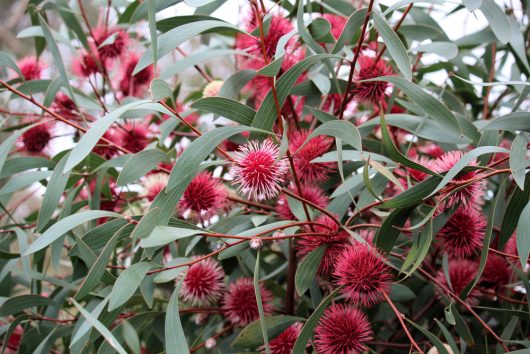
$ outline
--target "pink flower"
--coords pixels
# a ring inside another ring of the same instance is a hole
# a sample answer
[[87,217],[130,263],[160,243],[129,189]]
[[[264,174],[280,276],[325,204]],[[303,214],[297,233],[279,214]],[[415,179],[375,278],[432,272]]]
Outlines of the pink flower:
[[67,95],[60,91],[59,91],[55,97],[52,107],[56,113],[64,117],[69,118],[73,118],[77,116],[77,108],[73,100],[70,99]]
[[[100,139],[95,147],[94,146],[93,152],[107,159],[109,159],[117,155],[119,151],[115,147],[104,141]],[[119,141],[121,135],[116,128],[112,128],[104,133],[103,138],[111,142]]]
[[234,153],[234,164],[232,173],[234,176],[233,184],[239,184],[238,190],[249,197],[258,200],[270,199],[275,197],[281,189],[281,184],[284,180],[284,175],[287,171],[287,164],[284,158],[277,161],[280,148],[269,140],[265,140],[261,142],[255,141],[251,141],[240,147],[238,151]]
[[364,352],[366,342],[372,339],[373,332],[370,324],[365,314],[353,307],[342,304],[334,304],[327,308],[324,313],[315,329],[315,347],[317,352],[323,354],[359,354]]
[[430,142],[426,144],[420,147],[419,146],[419,151],[425,154],[430,156],[432,158],[437,158],[441,156],[445,153],[441,147],[434,143]]
[[[357,82],[353,90],[354,93],[357,100],[369,102],[378,105],[385,102],[385,96],[387,96],[390,85],[389,83],[382,81],[375,81],[373,82]],[[359,68],[355,75],[355,80],[360,81],[393,74],[392,68],[385,63],[384,59],[381,59],[376,62],[374,57],[363,54],[358,59]]]
[[[228,293],[226,293],[223,301],[222,308],[229,321],[234,325],[243,326],[259,319],[259,315],[253,282],[253,278],[240,278],[230,285]],[[273,311],[273,305],[271,302],[273,298],[272,293],[261,285],[260,284],[260,289],[264,314],[269,316]]]
[[[296,245],[297,255],[300,259],[304,257],[314,250],[321,246],[326,246],[326,248],[319,267],[318,273],[322,275],[330,275],[333,271],[335,261],[342,251],[350,245],[350,235],[345,231],[339,228],[339,227],[328,215],[321,215],[314,221],[322,225],[315,225],[312,230],[319,235],[313,235],[301,236],[296,238]],[[309,233],[314,232],[309,228],[304,228],[304,232]]]
[[118,141],[121,146],[126,149],[134,153],[139,152],[145,149],[149,142],[149,130],[145,124],[136,124],[129,122],[116,130]]
[[208,258],[192,265],[187,272],[182,285],[180,293],[184,302],[194,306],[207,306],[216,303],[221,297],[223,291],[224,281],[224,272],[220,265],[212,258]]
[[41,62],[40,62],[38,58],[34,56],[27,56],[17,61],[17,65],[19,68],[25,80],[29,81],[30,80],[36,80],[41,79],[42,73],[46,66]]
[[[439,270],[436,276],[436,278],[442,286],[452,291],[455,295],[459,296],[462,292],[474,279],[477,273],[478,264],[476,262],[464,259],[454,259],[449,261],[448,271],[450,282],[450,284],[448,283],[443,270]],[[481,292],[476,286],[465,300],[472,305],[478,303],[478,299],[481,294]],[[446,295],[446,291],[439,286],[437,286],[439,293]]]
[[169,178],[169,174],[158,172],[160,173],[153,173],[148,175],[144,178],[143,183],[145,189],[144,194],[148,201],[153,201],[156,197],[166,186]]
[[179,208],[182,214],[191,214],[199,220],[207,220],[219,212],[223,207],[225,205],[227,194],[224,186],[220,180],[213,177],[211,173],[207,171],[203,171],[196,176],[187,187],[179,203]]
[[438,236],[441,241],[444,251],[449,254],[459,257],[470,257],[479,251],[482,247],[482,242],[487,222],[482,213],[473,208],[459,207],[454,213],[438,233]]
[[276,337],[270,341],[269,346],[272,354],[291,354],[297,339],[301,331],[302,325],[301,323],[297,322],[286,329]]
[[[465,206],[478,207],[482,202],[482,198],[484,191],[484,183],[481,181],[476,181],[462,189],[452,193],[448,198],[445,206],[450,207],[458,203],[462,203]],[[433,172],[442,173],[449,171],[462,157],[464,153],[460,151],[451,151],[442,155],[433,162],[432,168]],[[477,176],[477,171],[472,171],[456,177],[452,181],[459,182],[464,182],[472,179]],[[476,166],[476,163],[471,163],[470,166]]]
[[335,163],[312,163],[311,161],[329,151],[333,143],[333,139],[327,136],[319,135],[314,137],[300,149],[303,144],[311,133],[311,131],[305,130],[297,130],[289,134],[289,146],[290,150],[293,155],[294,166],[298,177],[302,180],[310,182],[323,182],[326,180],[329,173],[335,171]]
[[[95,42],[98,48],[98,50],[103,60],[116,58],[122,55],[126,49],[129,41],[128,35],[125,31],[121,29],[116,27],[112,28],[108,28],[105,26],[98,26],[92,30]],[[110,42],[109,44],[101,45],[106,41]]]
[[481,283],[485,283],[491,287],[500,288],[509,283],[511,279],[512,274],[512,270],[507,261],[502,257],[496,254],[490,253],[488,256],[487,260],[481,279]]
[[72,63],[72,69],[73,73],[81,77],[88,77],[93,74],[100,72],[100,68],[98,65],[97,61],[99,57],[95,48],[91,53],[89,53],[84,51],[80,53],[79,57],[75,58]]
[[30,153],[35,154],[42,153],[43,151],[48,145],[52,138],[51,130],[53,126],[49,123],[42,123],[30,129],[23,133],[21,139],[24,149]]
[[[302,189],[303,198],[323,208],[328,207],[329,199],[319,187],[306,184],[303,184],[301,189]],[[296,220],[295,216],[292,212],[288,202],[287,196],[283,194],[279,196],[276,206],[276,211],[280,218],[284,220]],[[291,186],[290,190],[298,196],[298,190],[295,186]]]
[[138,55],[130,53],[126,62],[123,64],[121,78],[119,84],[119,88],[125,97],[129,95],[138,96],[142,95],[154,76],[154,71],[152,65],[148,66],[133,76],[134,70],[140,58]]
[[382,292],[387,293],[390,288],[390,284],[392,277],[389,266],[384,263],[386,260],[381,256],[377,254],[373,246],[365,244],[358,243],[343,251],[343,252],[338,258],[335,267],[334,276],[336,285],[343,286],[342,292],[347,299],[353,303],[370,307],[383,299]]
[[330,24],[331,28],[330,32],[335,39],[335,40],[339,38],[345,25],[347,21],[347,19],[341,16],[336,15],[332,14],[324,14],[322,17],[327,20]]
[[[419,182],[420,182],[430,177],[430,175],[424,172],[411,168],[406,168],[410,176],[411,177],[415,180]],[[423,166],[428,168],[432,165],[432,161],[428,158],[424,156],[421,156],[416,162]]]

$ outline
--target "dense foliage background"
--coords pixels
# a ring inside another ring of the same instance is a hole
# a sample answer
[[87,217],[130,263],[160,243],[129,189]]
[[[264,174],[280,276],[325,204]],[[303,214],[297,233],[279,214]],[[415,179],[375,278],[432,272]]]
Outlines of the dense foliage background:
[[530,249],[530,186],[528,154],[530,67],[528,58],[530,5],[527,1],[462,0],[381,1],[365,0],[278,1],[172,0],[28,0],[2,2],[0,69],[0,338],[1,353],[222,353],[263,352],[276,354],[385,352],[474,353],[530,353],[528,257]]

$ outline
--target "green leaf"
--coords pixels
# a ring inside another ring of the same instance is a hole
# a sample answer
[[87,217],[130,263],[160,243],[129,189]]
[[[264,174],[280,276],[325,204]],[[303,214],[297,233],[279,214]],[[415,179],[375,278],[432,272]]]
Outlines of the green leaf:
[[263,308],[263,303],[261,295],[261,289],[259,281],[260,279],[260,267],[261,251],[262,250],[258,249],[257,256],[255,264],[253,282],[254,288],[257,307],[258,308],[259,318],[265,350],[267,354],[271,354],[266,324],[265,320],[265,316]]
[[525,180],[524,189],[515,188],[506,208],[501,225],[499,237],[499,248],[502,249],[513,233],[516,229],[520,216],[528,201],[530,196],[530,174],[527,174]]
[[[181,266],[183,267],[178,267],[159,272],[155,275],[154,280],[155,283],[166,283],[175,279],[177,279],[182,272],[186,270],[186,266]],[[185,257],[179,257],[173,259],[166,264],[166,267],[172,267],[186,263],[190,261],[190,259]]]
[[206,233],[206,231],[198,229],[189,229],[172,227],[164,226],[156,226],[148,237],[141,240],[139,245],[144,248],[152,247],[156,247],[160,246],[165,245],[176,240],[191,236]]
[[[157,58],[158,60],[170,53],[177,47],[199,34],[206,31],[214,29],[228,29],[248,35],[246,32],[231,24],[220,20],[203,20],[201,21],[187,23],[172,29],[158,36],[157,45]],[[153,50],[147,50],[138,62],[132,74],[135,75],[142,70],[154,62]]]
[[483,0],[480,9],[486,18],[493,32],[499,41],[505,44],[510,41],[511,37],[511,27],[507,17],[503,10],[496,4],[494,0]]
[[141,177],[157,167],[159,163],[165,161],[167,158],[166,154],[162,151],[158,149],[151,149],[147,150],[141,151],[139,153],[135,154],[128,159],[118,177],[116,184],[119,186],[123,186],[136,181]]
[[530,112],[515,112],[492,120],[485,126],[480,130],[498,130],[517,131],[521,131],[530,132]]
[[352,123],[348,121],[342,120],[334,120],[332,121],[326,122],[321,125],[314,130],[307,138],[305,142],[299,147],[298,151],[310,141],[313,137],[321,135],[326,135],[335,137],[341,139],[345,143],[362,152],[362,143],[360,134],[356,127]]
[[157,78],[153,80],[152,79],[150,86],[151,96],[154,102],[155,101],[161,101],[166,98],[170,98],[174,105],[175,101],[174,103],[173,93],[167,82],[161,79]]
[[313,312],[306,322],[300,333],[291,354],[304,354],[307,342],[312,335],[315,328],[320,318],[323,314],[325,310],[330,303],[333,298],[341,289],[340,286],[327,296],[322,301],[318,306]]
[[436,187],[441,179],[440,177],[433,176],[415,185],[382,204],[380,207],[387,209],[396,208],[401,208],[405,207],[414,206],[422,202]]
[[4,317],[12,315],[22,311],[29,308],[40,306],[53,306],[59,308],[60,306],[53,300],[51,298],[38,295],[21,295],[19,296],[11,297],[4,301],[0,307],[0,317]]
[[87,311],[73,299],[70,299],[74,305],[85,319],[92,324],[92,325],[104,338],[108,342],[110,346],[120,354],[128,354],[119,342],[109,330],[96,318],[95,318]]
[[432,333],[426,329],[405,317],[403,318],[422,333],[423,333],[436,348],[440,354],[449,354],[449,353],[443,343]]
[[527,263],[529,257],[530,247],[530,201],[525,207],[521,213],[517,226],[516,237],[517,249],[521,264],[524,270]]
[[335,45],[331,51],[332,54],[336,54],[345,47],[346,42],[351,40],[354,36],[355,32],[361,27],[364,21],[367,11],[365,7],[354,12],[348,19],[342,30],[341,34],[337,40]]
[[511,147],[510,154],[509,163],[513,178],[521,190],[525,189],[524,188],[525,176],[526,172],[526,168],[528,165],[527,156],[527,149],[528,137],[526,133],[520,132],[516,137],[513,142]]
[[124,113],[133,108],[151,102],[148,100],[140,100],[142,101],[137,101],[126,104],[107,114],[95,122],[92,126],[83,136],[71,152],[65,166],[64,171],[65,172],[70,170],[87,157],[110,126]]
[[437,55],[446,59],[454,59],[458,54],[458,47],[454,44],[450,42],[435,41],[430,43],[416,46],[408,51],[413,52],[420,52],[433,53]]
[[296,272],[295,277],[295,282],[296,290],[301,297],[309,288],[314,280],[322,259],[326,250],[326,246],[321,246],[316,249],[310,252],[300,263]]
[[[255,348],[263,344],[262,327],[260,320],[256,320],[245,327],[234,340],[231,345],[237,348]],[[303,319],[299,317],[279,315],[277,316],[269,316],[264,318],[265,327],[267,328],[267,335],[274,338],[295,322],[302,321]]]
[[397,35],[382,16],[375,10],[372,14],[375,26],[387,47],[389,54],[390,54],[399,70],[408,81],[412,81],[412,67],[406,50],[403,44]]
[[158,43],[157,39],[156,16],[156,0],[147,0],[148,12],[148,21],[150,33],[150,41],[152,50],[154,67],[154,72],[156,76],[157,70],[158,51],[157,49]]
[[126,303],[139,287],[141,282],[146,275],[147,272],[153,268],[158,266],[155,264],[144,262],[140,262],[131,265],[120,274],[111,291],[108,312],[112,311],[118,308],[122,305]]
[[256,71],[248,69],[244,70],[241,70],[233,74],[225,80],[219,92],[219,97],[223,97],[235,99],[239,94],[239,93],[244,86],[257,75]]
[[51,177],[46,189],[38,216],[37,231],[41,231],[51,218],[58,204],[63,193],[69,178],[70,172],[63,173],[64,167],[69,154],[65,154],[56,166]]
[[283,62],[283,60],[284,56],[282,55],[277,59],[273,61],[256,72],[258,73],[258,74],[269,77],[274,77],[278,74],[281,69]]
[[180,291],[184,278],[182,277],[174,290],[167,307],[165,319],[165,348],[167,354],[189,354],[190,352],[182,326],[180,319],[178,300],[178,295]]
[[10,179],[0,190],[0,195],[12,193],[14,192],[30,186],[35,183],[45,179],[51,176],[53,172],[51,171],[33,171],[22,174],[18,175]]
[[22,74],[16,63],[9,54],[3,51],[0,51],[0,67],[7,67],[17,72],[19,76],[19,77],[23,78]]
[[30,246],[26,252],[24,252],[23,256],[27,256],[36,252],[46,247],[63,235],[67,232],[84,223],[96,219],[106,217],[112,217],[121,218],[124,216],[113,212],[98,210],[90,210],[71,215],[65,218],[60,220],[49,228],[34,242]]
[[480,8],[482,4],[482,0],[463,0],[463,3],[466,7],[468,11],[472,12],[479,9]]
[[25,132],[41,123],[36,123],[38,124],[33,124],[10,134],[9,137],[5,138],[5,139],[0,146],[0,172],[2,172],[5,163],[9,153],[15,143],[20,136]]
[[399,302],[403,302],[411,300],[416,298],[416,294],[408,287],[402,284],[398,283],[395,283],[391,285],[391,291],[389,295],[389,296],[392,301]]
[[231,99],[222,97],[205,97],[207,98],[202,98],[194,102],[191,106],[193,108],[213,113],[231,120],[246,126],[251,126],[256,113],[253,109],[248,106]]
[[[85,320],[85,321],[80,320],[82,323],[77,327],[77,331],[74,332],[71,342],[69,347],[72,348],[78,341],[82,339],[85,334],[90,330],[92,326],[90,322]],[[97,304],[91,313],[92,317],[97,319],[100,315],[107,304],[109,300],[109,295],[107,297]]]
[[398,237],[401,232],[398,228],[400,228],[404,225],[410,214],[414,208],[412,207],[406,207],[404,208],[396,209],[386,218],[381,227],[375,235],[374,242],[377,248],[387,253],[391,251]]
[[[146,18],[148,15],[148,2],[143,0],[138,6],[134,8],[134,11],[131,16],[129,21],[125,21],[127,22],[134,23]],[[183,0],[159,0],[155,1],[155,5],[156,3],[155,9],[155,13],[156,13],[178,3],[179,3]],[[120,21],[121,23],[121,18]]]

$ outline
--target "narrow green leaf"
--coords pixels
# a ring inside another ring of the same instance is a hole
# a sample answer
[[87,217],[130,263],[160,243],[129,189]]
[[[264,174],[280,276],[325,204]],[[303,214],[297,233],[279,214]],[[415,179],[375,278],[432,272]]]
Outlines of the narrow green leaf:
[[511,35],[510,31],[511,27],[507,17],[503,10],[496,4],[494,0],[482,0],[482,4],[480,7],[481,12],[482,12],[488,21],[493,32],[499,41],[505,44],[510,41]]
[[[234,340],[231,345],[237,348],[254,348],[263,345],[263,340],[261,320],[258,319],[245,327]],[[279,315],[277,316],[269,316],[264,318],[265,326],[267,329],[267,335],[270,337],[274,337],[282,332],[293,323],[303,320],[303,319],[299,317]]]
[[440,340],[438,337],[437,337],[432,333],[426,329],[405,317],[403,318],[422,333],[423,333],[436,348],[440,354],[449,354],[449,353],[444,345]]
[[164,226],[156,226],[148,237],[141,240],[140,243],[140,247],[146,248],[151,247],[156,247],[160,246],[165,245],[176,240],[191,236],[200,234],[204,234],[206,231],[198,229],[189,229],[172,227]]
[[520,216],[530,197],[530,174],[527,174],[525,180],[524,189],[515,188],[509,201],[506,207],[501,226],[499,237],[499,248],[502,249],[513,233],[516,229]]
[[260,281],[260,268],[261,250],[258,248],[256,262],[255,264],[253,281],[255,293],[256,302],[258,309],[260,325],[261,325],[262,334],[265,350],[267,354],[271,354],[266,324],[265,320],[265,316],[263,308],[263,304],[261,296],[261,289],[259,281]]
[[147,7],[148,5],[148,21],[150,33],[150,39],[153,57],[154,71],[156,76],[157,71],[158,49],[157,31],[156,24],[156,0],[148,0]]
[[9,54],[3,51],[0,51],[0,67],[7,67],[17,72],[19,76],[19,77],[23,78],[22,74],[16,63]]
[[529,201],[521,213],[517,227],[516,237],[517,249],[521,264],[524,270],[527,263],[529,257],[530,247],[530,203]]
[[174,290],[167,307],[165,319],[165,348],[167,354],[189,354],[190,352],[182,326],[180,319],[178,300],[178,295],[183,284],[184,277],[182,277]]
[[398,237],[401,232],[398,228],[400,228],[404,225],[410,214],[414,208],[412,207],[406,207],[404,208],[396,209],[386,218],[381,227],[375,235],[374,242],[377,248],[387,253],[391,251]]
[[[78,341],[82,339],[85,334],[91,329],[92,325],[90,322],[85,320],[81,322],[83,323],[77,327],[77,331],[74,332],[69,348],[72,348]],[[100,315],[107,304],[109,300],[109,295],[107,297],[97,304],[95,308],[92,310],[91,314],[93,318],[97,319]]]
[[0,195],[12,193],[30,186],[35,183],[45,179],[51,176],[53,172],[51,171],[34,171],[21,174],[16,176],[10,179],[0,190]]
[[355,33],[362,25],[367,12],[367,8],[363,8],[354,12],[348,19],[342,30],[341,34],[337,40],[335,45],[331,51],[332,54],[336,54],[343,49],[347,41],[350,41],[353,37]]
[[116,309],[127,302],[129,299],[135,292],[148,271],[157,266],[156,264],[144,262],[140,262],[131,265],[120,274],[111,291],[108,312],[112,311]]
[[[218,59],[224,56],[250,56],[248,52],[242,50],[226,49],[209,49],[199,52],[195,53],[191,53],[187,57],[181,58],[176,62],[171,64],[164,68],[160,75],[161,78],[166,80],[170,79],[176,75],[180,74],[186,70],[193,67],[195,65],[214,59]],[[237,72],[233,75],[236,75],[240,72]],[[249,70],[253,72],[253,70]]]
[[446,59],[454,59],[458,54],[458,47],[454,44],[450,42],[436,41],[427,44],[419,45],[409,50],[411,52],[420,52],[433,53],[437,55]]
[[20,296],[11,297],[4,301],[0,307],[0,317],[5,317],[22,311],[33,307],[42,306],[53,306],[58,308],[60,306],[55,301],[48,297],[37,295],[18,295]]
[[23,133],[32,128],[36,126],[41,123],[36,123],[38,124],[33,124],[10,134],[9,137],[5,138],[5,139],[0,146],[0,172],[2,172],[5,163],[9,153],[12,148],[17,140]]
[[296,272],[295,277],[295,285],[299,296],[302,296],[309,288],[314,280],[322,259],[326,250],[326,246],[321,246],[309,253],[300,263]]
[[174,103],[173,92],[166,81],[163,80],[158,78],[155,78],[155,79],[151,81],[150,88],[151,96],[153,100],[153,101],[158,102],[156,101],[161,101],[166,98],[170,98],[174,105]]
[[310,141],[314,137],[320,135],[326,135],[335,137],[341,139],[345,143],[362,152],[362,143],[360,134],[356,127],[352,123],[348,121],[342,120],[335,120],[324,123],[318,127],[309,135],[304,143],[300,147],[298,151]]
[[158,149],[151,149],[147,150],[143,150],[132,156],[128,159],[118,177],[116,183],[119,187],[137,181],[138,179],[157,167],[159,163],[165,161],[167,158],[166,154],[162,151]]
[[526,169],[528,165],[527,154],[528,135],[524,132],[520,132],[513,141],[511,148],[510,153],[509,163],[513,178],[521,190],[525,189],[524,188]]
[[251,126],[253,122],[256,112],[248,106],[231,99],[222,97],[206,97],[196,101],[190,106],[193,108],[213,113],[231,120],[246,126]]

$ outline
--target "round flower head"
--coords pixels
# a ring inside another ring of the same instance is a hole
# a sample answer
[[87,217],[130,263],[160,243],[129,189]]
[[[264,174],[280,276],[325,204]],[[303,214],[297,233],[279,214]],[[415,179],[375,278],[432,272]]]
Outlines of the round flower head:
[[322,182],[326,180],[329,173],[335,171],[335,163],[311,163],[311,161],[329,151],[333,142],[332,138],[321,135],[314,137],[300,149],[312,131],[304,130],[297,130],[289,134],[289,146],[290,150],[293,154],[293,160],[297,175],[302,180],[310,182]]
[[225,205],[226,195],[225,187],[219,179],[213,177],[211,173],[207,171],[203,171],[196,176],[187,187],[179,203],[179,208],[182,214],[191,214],[201,220],[208,220],[213,216]]
[[146,125],[142,124],[128,123],[116,130],[118,136],[117,137],[119,142],[122,147],[134,153],[140,152],[148,145],[149,141],[149,131]]
[[[100,139],[95,147],[94,146],[93,152],[107,159],[109,159],[117,155],[119,151],[115,147],[104,141]],[[104,133],[103,138],[111,142],[119,141],[120,135],[114,127]]]
[[105,26],[100,26],[93,29],[92,32],[99,52],[102,59],[111,59],[116,58],[123,54],[127,46],[129,37],[127,33],[121,29],[117,28],[108,28]]
[[511,268],[504,258],[496,254],[490,253],[488,256],[486,264],[481,278],[481,282],[486,284],[490,287],[497,287],[499,288],[509,283],[511,279],[512,274],[512,270]]
[[38,154],[43,152],[43,151],[48,145],[52,138],[51,130],[52,128],[49,123],[43,123],[31,128],[23,133],[21,139],[23,146],[24,150],[32,154]]
[[220,90],[223,85],[224,81],[220,80],[214,80],[210,82],[204,87],[203,92],[203,94],[202,92],[203,97],[213,97],[218,96]]
[[93,74],[98,73],[100,69],[96,60],[99,60],[97,52],[94,47],[94,50],[89,53],[84,51],[79,54],[79,57],[75,58],[72,63],[72,69],[73,73],[81,77],[88,77]]
[[286,329],[276,337],[270,341],[269,346],[271,354],[291,354],[297,339],[301,331],[302,325],[301,323],[297,322]]
[[370,324],[365,314],[353,307],[342,304],[334,304],[327,308],[324,312],[315,330],[315,347],[318,354],[356,354],[364,352],[366,342],[372,339],[373,332]]
[[52,107],[56,113],[64,117],[69,118],[73,118],[77,116],[77,108],[73,100],[70,99],[67,95],[60,91],[59,91],[55,97]]
[[337,260],[334,273],[335,281],[337,285],[343,286],[342,292],[349,301],[369,307],[377,303],[383,299],[382,293],[388,292],[390,288],[390,284],[392,277],[389,266],[384,263],[385,259],[381,256],[377,254],[375,249],[371,246],[366,244],[357,243],[343,251]]
[[330,24],[331,28],[330,32],[335,39],[335,40],[339,38],[345,25],[347,21],[347,19],[341,16],[332,14],[324,14],[322,17],[327,20]]
[[[339,228],[339,227],[328,215],[321,215],[314,221],[322,225],[315,225],[313,228],[318,235],[310,235],[297,237],[296,242],[296,248],[298,257],[303,258],[311,252],[321,246],[326,246],[318,271],[319,274],[324,275],[331,275],[333,271],[335,261],[342,251],[350,245],[350,235],[345,231]],[[310,233],[314,232],[309,228],[305,228],[304,232]]]
[[[450,207],[458,203],[460,203],[465,206],[478,207],[482,202],[482,197],[484,193],[484,183],[481,181],[477,181],[464,188],[450,194],[450,195],[446,201],[446,206]],[[464,153],[460,151],[450,151],[437,158],[433,163],[432,168],[434,172],[443,173],[448,171],[459,161],[460,161]],[[456,177],[452,181],[461,182],[470,180],[477,176],[477,171],[472,171]],[[470,166],[475,166],[477,163],[471,163]]]
[[127,61],[123,63],[122,70],[121,78],[119,84],[119,88],[124,96],[139,96],[144,93],[145,90],[154,76],[154,71],[152,65],[148,66],[137,73],[133,75],[134,70],[138,62],[140,57],[135,54],[129,54]]
[[17,65],[21,72],[21,73],[25,80],[29,81],[30,80],[37,80],[42,77],[42,73],[45,68],[45,65],[39,61],[37,57],[33,56],[27,56],[17,61]]
[[[323,208],[327,207],[329,200],[328,198],[319,187],[306,184],[304,184],[301,186],[303,198]],[[296,218],[292,212],[288,202],[287,195],[281,194],[278,199],[276,206],[276,211],[280,218],[284,220],[295,220]],[[292,186],[290,190],[297,195],[299,195],[296,187]]]
[[233,184],[239,184],[238,189],[249,197],[258,200],[270,199],[275,197],[279,193],[284,176],[287,171],[287,164],[285,159],[277,160],[279,152],[279,148],[269,140],[260,142],[256,141],[251,141],[240,147],[238,151],[234,153],[234,164],[232,173],[234,176]]
[[[353,91],[357,100],[369,102],[376,104],[384,103],[385,96],[387,96],[390,85],[389,83],[382,81],[376,81],[372,82],[357,82]],[[359,68],[355,75],[355,80],[360,81],[393,74],[391,67],[387,65],[383,59],[381,59],[376,62],[374,57],[369,55],[363,54],[358,59]]]
[[[240,278],[230,285],[229,291],[225,294],[222,307],[223,310],[228,319],[233,325],[244,326],[260,318],[259,315],[257,303],[255,295],[254,287],[252,278]],[[273,305],[271,302],[273,298],[272,293],[261,285],[260,284],[260,289],[264,314],[269,316],[273,311]]]
[[205,306],[212,305],[220,299],[223,291],[224,283],[224,272],[218,262],[211,258],[208,258],[192,265],[187,272],[182,285],[180,293],[184,302],[194,306]]
[[169,178],[168,174],[159,172],[161,173],[155,173],[147,175],[144,180],[143,183],[145,189],[144,194],[148,201],[153,201],[156,197],[166,186]]
[[472,208],[460,207],[454,213],[438,233],[438,237],[441,241],[444,251],[449,254],[458,257],[470,257],[479,251],[482,247],[482,242],[487,222],[482,213]]
[[[449,261],[448,269],[449,267],[448,275],[449,273],[450,284],[448,283],[443,270],[439,270],[436,276],[436,278],[442,286],[452,291],[455,295],[459,296],[466,287],[469,284],[473,281],[477,273],[478,264],[476,262],[464,259],[454,259]],[[466,299],[466,302],[473,305],[478,303],[478,298],[481,294],[481,292],[476,286],[471,292]],[[439,293],[445,295],[447,294],[444,289],[437,286]]]

